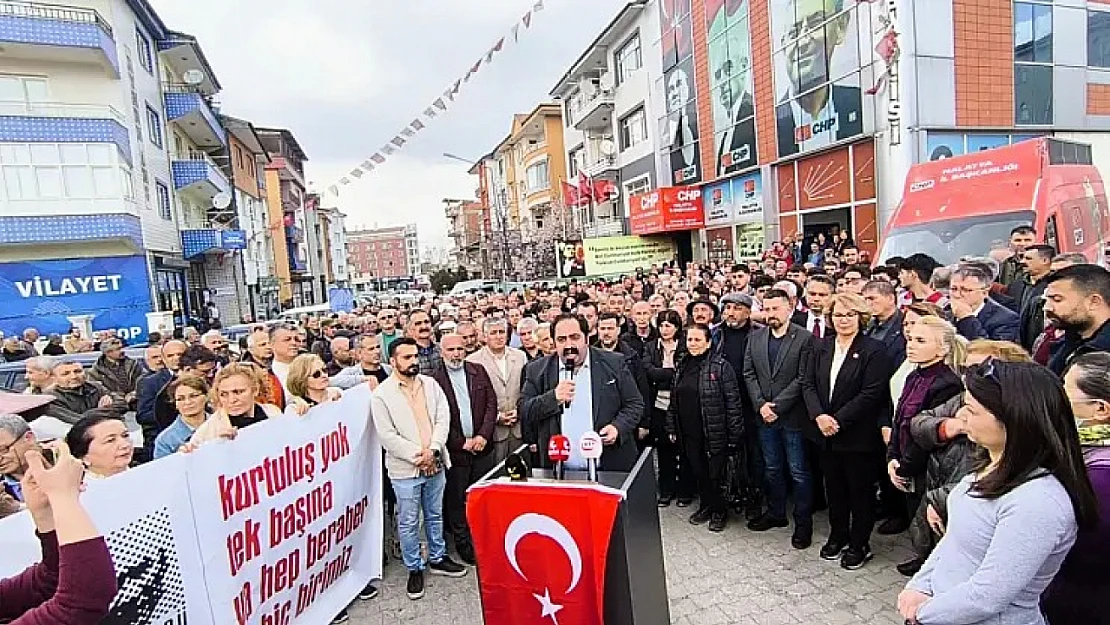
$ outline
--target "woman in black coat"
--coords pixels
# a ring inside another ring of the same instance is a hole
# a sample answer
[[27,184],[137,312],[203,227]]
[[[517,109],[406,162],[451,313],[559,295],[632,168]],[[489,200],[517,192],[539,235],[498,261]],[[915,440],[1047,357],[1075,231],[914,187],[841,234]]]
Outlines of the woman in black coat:
[[720,356],[710,351],[711,333],[707,326],[695,323],[686,328],[686,344],[688,355],[679,363],[674,379],[666,423],[670,441],[680,443],[690,462],[697,480],[699,493],[699,508],[690,518],[691,523],[697,525],[709,521],[709,530],[716,532],[723,531],[727,525],[728,510],[721,481],[729,452],[740,449],[743,432],[743,418],[739,384],[731,365]]
[[645,343],[643,363],[649,386],[648,407],[651,417],[651,435],[654,440],[659,464],[658,489],[658,507],[668,507],[677,496],[679,507],[688,507],[696,496],[696,482],[690,463],[681,447],[670,440],[666,428],[666,414],[670,405],[671,391],[677,365],[686,353],[683,336],[681,331],[682,319],[674,310],[663,310],[657,316],[656,325],[659,330],[659,338]]
[[815,343],[809,363],[802,375],[803,394],[810,418],[814,420],[823,438],[818,444],[827,493],[831,531],[829,539],[821,550],[821,557],[829,560],[840,559],[842,567],[851,570],[861,568],[872,556],[869,541],[875,518],[875,496],[878,478],[877,469],[884,448],[881,429],[891,425],[892,406],[889,382],[894,369],[882,343],[861,333],[870,321],[869,307],[862,297],[851,294],[835,294],[826,306],[827,324],[835,330],[835,338]]

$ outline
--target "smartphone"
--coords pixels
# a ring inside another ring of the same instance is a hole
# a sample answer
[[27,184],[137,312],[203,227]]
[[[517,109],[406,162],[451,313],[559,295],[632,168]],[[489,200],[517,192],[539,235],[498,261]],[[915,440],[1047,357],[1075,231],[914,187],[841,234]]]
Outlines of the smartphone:
[[41,448],[40,451],[44,461],[44,466],[47,468],[53,467],[56,461],[55,450],[48,448]]

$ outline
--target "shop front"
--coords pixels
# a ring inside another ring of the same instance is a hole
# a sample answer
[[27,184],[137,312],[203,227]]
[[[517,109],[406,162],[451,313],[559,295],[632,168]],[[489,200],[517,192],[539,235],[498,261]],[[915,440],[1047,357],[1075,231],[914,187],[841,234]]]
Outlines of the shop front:
[[669,239],[674,245],[676,258],[683,266],[694,259],[695,239],[698,230],[705,226],[705,217],[701,189],[697,187],[665,187],[646,193],[635,195],[629,198],[630,221],[632,234],[641,236],[652,235]]
[[786,239],[801,231],[807,246],[821,234],[829,238],[837,232],[846,230],[860,250],[872,257],[876,254],[879,233],[877,221],[875,171],[875,147],[873,141],[869,140],[809,156],[774,167],[779,213],[779,239]]
[[727,264],[758,259],[763,251],[765,232],[762,175],[758,170],[744,175],[706,186],[703,191],[703,199],[706,231],[705,235],[706,257],[709,261]]

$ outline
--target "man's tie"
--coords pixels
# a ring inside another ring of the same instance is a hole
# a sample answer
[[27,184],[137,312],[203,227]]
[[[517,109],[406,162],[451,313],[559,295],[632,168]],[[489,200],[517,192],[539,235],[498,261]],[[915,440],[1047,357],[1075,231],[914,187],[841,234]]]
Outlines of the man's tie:
[[813,322],[812,334],[819,339],[823,338],[822,334],[822,330],[819,317],[815,316]]

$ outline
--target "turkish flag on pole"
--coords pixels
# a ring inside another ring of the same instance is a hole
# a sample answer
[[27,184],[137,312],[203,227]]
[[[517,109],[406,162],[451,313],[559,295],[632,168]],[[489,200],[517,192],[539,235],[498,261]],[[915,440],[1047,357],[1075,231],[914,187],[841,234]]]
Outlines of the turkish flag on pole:
[[584,172],[579,172],[579,183],[578,185],[580,196],[586,200],[594,199],[592,181]]
[[480,587],[485,625],[603,625],[604,581],[609,540],[622,494],[616,490],[589,484],[531,483],[494,483],[473,487],[468,491],[467,512],[478,562]]
[[562,183],[563,201],[564,205],[570,207],[576,207],[581,206],[582,200],[578,188],[572,184],[564,181]]

